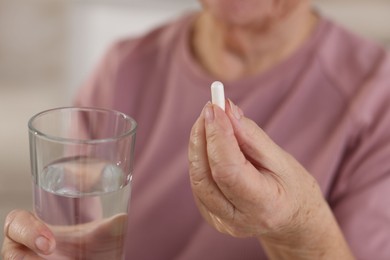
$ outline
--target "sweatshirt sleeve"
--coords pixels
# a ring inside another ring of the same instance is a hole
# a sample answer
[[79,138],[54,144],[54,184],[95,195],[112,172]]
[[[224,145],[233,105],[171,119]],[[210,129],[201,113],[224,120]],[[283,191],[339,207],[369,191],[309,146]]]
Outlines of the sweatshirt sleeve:
[[390,67],[387,57],[387,62],[368,80],[363,85],[360,92],[356,94],[356,101],[352,109],[357,123],[358,133],[353,146],[346,155],[339,175],[331,195],[330,204],[339,223],[357,259],[369,260],[373,259],[380,260],[390,259],[390,83],[388,75]]

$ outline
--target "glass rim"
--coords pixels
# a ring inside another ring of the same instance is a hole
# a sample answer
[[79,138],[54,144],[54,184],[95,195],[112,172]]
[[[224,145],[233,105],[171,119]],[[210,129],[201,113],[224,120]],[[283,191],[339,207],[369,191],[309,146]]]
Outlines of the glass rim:
[[[69,143],[90,144],[110,142],[116,141],[122,138],[127,136],[134,135],[136,131],[138,125],[136,121],[131,117],[124,113],[116,110],[96,107],[88,107],[70,106],[65,107],[60,107],[44,110],[34,115],[30,118],[28,122],[28,126],[29,132],[35,135],[45,139],[58,142]],[[106,138],[86,139],[82,139],[68,138],[47,134],[37,129],[33,126],[33,122],[38,118],[49,113],[63,110],[91,111],[108,113],[112,113],[118,116],[120,116],[126,121],[130,122],[131,127],[126,131],[120,134],[110,137]]]

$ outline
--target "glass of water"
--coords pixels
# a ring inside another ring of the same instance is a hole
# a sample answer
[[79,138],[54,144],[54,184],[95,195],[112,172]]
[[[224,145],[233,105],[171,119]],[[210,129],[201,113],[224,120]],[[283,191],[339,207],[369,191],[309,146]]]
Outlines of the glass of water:
[[56,248],[53,254],[44,258],[49,259],[63,260],[91,259],[95,260],[118,259],[124,259],[124,250],[127,227],[127,217],[130,198],[132,176],[134,160],[134,149],[137,124],[132,118],[120,112],[104,109],[68,107],[44,111],[32,117],[28,123],[33,186],[33,206],[35,215],[48,225],[56,237]]

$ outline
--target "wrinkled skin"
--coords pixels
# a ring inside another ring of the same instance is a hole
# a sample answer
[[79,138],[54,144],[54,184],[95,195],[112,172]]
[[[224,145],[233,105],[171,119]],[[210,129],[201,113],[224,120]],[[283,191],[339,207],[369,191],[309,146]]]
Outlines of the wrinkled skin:
[[273,142],[253,121],[245,117],[240,109],[231,102],[226,103],[226,113],[216,105],[206,104],[201,114],[192,128],[189,145],[189,171],[192,189],[196,203],[204,219],[212,226],[219,231],[237,237],[256,237],[263,246],[268,255],[269,259],[353,259],[348,247],[329,207],[323,197],[318,184],[312,176],[290,155]]
[[[275,232],[285,232],[285,229],[292,229],[306,221],[310,216],[309,212],[314,212],[323,200],[320,190],[315,181],[298,162],[274,143],[254,122],[247,118],[236,108],[236,118],[230,105],[227,106],[227,115],[216,106],[206,105],[204,113],[199,117],[192,130],[189,149],[190,173],[192,187],[196,202],[202,214],[210,224],[220,231],[239,237],[259,236]],[[207,117],[209,112],[214,113],[212,122]],[[308,212],[307,217],[300,219],[301,212]]]
[[[105,260],[108,259],[118,259],[123,253],[124,239],[126,231],[127,214],[120,214],[105,220],[97,220],[89,223],[70,226],[51,226],[50,229],[31,213],[27,211],[15,210],[8,215],[5,225],[5,240],[2,253],[3,259],[47,259],[64,260],[87,259]],[[39,241],[40,249],[34,241]]]

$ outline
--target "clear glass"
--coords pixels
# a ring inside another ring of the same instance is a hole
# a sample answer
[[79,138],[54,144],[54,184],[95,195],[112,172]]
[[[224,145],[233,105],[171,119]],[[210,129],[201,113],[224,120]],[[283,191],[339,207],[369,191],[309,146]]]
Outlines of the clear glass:
[[56,249],[53,255],[45,256],[45,259],[65,260],[76,260],[80,259],[107,260],[124,259],[124,249],[127,227],[127,219],[131,188],[131,182],[134,160],[134,149],[137,124],[132,118],[120,112],[103,109],[68,107],[44,111],[32,117],[28,124],[29,130],[30,150],[33,186],[33,203],[34,213],[52,229],[56,239]]

